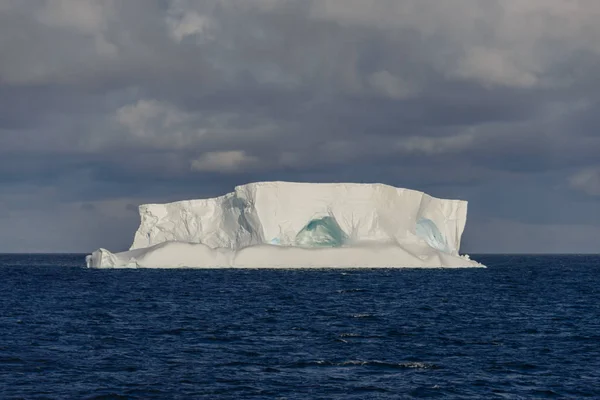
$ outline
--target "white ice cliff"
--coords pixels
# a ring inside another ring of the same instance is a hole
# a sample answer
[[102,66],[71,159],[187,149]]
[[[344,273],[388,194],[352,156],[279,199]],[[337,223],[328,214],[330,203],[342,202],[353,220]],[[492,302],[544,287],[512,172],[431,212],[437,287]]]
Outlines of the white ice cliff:
[[460,241],[466,223],[467,205],[466,201],[438,199],[421,192],[380,184],[260,182],[235,187],[235,191],[215,198],[181,201],[165,204],[149,204],[139,206],[141,222],[129,251],[114,254],[102,248],[85,257],[88,267],[103,268],[133,267],[160,268],[247,268],[414,267],[483,267],[478,263],[459,255]]

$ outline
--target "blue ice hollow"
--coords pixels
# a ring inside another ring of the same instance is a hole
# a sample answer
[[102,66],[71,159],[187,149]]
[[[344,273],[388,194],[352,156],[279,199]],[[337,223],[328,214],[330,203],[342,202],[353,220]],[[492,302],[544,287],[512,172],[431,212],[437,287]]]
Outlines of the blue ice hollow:
[[325,216],[325,217],[313,219],[296,235],[295,242],[296,245],[304,247],[340,247],[345,243],[348,237],[336,221],[332,216]]
[[436,249],[446,253],[451,253],[449,248],[446,240],[440,232],[438,228],[435,223],[431,220],[426,218],[421,218],[417,221],[416,228],[416,233],[418,237],[426,241],[428,245]]

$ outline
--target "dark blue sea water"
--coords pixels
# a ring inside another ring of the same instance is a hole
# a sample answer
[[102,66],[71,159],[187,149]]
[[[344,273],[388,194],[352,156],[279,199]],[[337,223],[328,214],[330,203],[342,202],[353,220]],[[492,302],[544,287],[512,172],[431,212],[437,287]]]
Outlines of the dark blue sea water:
[[507,399],[520,398],[600,398],[600,256],[477,256],[489,269],[426,270],[85,270],[83,255],[0,255],[0,398],[51,399],[340,399],[437,398]]

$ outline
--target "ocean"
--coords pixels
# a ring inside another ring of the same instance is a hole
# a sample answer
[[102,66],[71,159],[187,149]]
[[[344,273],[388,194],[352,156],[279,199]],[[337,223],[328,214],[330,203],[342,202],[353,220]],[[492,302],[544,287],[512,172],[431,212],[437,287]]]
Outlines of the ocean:
[[409,399],[414,398],[491,399],[600,398],[600,256],[474,255],[488,269],[240,270],[86,270],[83,255],[6,255],[0,255],[0,399]]

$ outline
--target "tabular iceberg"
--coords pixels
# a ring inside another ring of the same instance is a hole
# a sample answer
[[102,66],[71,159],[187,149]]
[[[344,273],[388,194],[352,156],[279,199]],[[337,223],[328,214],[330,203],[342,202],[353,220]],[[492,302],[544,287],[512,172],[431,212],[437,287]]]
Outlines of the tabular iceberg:
[[381,184],[258,182],[235,187],[234,192],[215,198],[181,201],[165,204],[148,204],[139,206],[141,222],[129,251],[114,254],[102,248],[86,257],[87,266],[97,268],[300,268],[451,267],[484,267],[468,257],[459,255],[460,241],[466,223],[467,201],[434,198],[422,192]]

